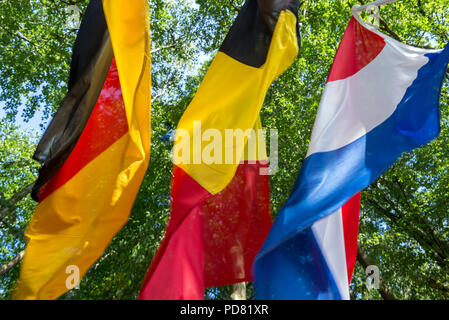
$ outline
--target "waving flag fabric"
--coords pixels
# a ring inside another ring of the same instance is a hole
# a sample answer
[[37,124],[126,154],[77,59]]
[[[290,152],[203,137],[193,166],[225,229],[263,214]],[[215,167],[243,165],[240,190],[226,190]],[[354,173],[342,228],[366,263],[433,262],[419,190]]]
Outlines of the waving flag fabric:
[[68,290],[67,282],[68,270],[78,270],[81,277],[101,255],[111,239],[127,220],[148,164],[150,143],[150,57],[148,7],[147,1],[98,0],[92,0],[87,8],[74,46],[69,83],[69,92],[41,140],[34,157],[44,163],[32,194],[39,202],[26,233],[28,240],[17,290],[14,296],[18,299],[55,299]]
[[255,261],[256,288],[258,299],[334,299],[349,298],[348,285],[355,257],[358,219],[358,193],[385,172],[403,153],[418,147],[436,137],[439,132],[439,96],[449,57],[449,46],[442,50],[426,50],[403,44],[386,36],[363,22],[358,16],[354,16],[349,23],[338,50],[325,87],[316,119],[309,148],[291,195],[277,216],[269,235]]
[[[208,71],[194,98],[178,124],[176,141],[187,145],[178,156],[174,147],[175,166],[173,170],[171,214],[165,236],[145,278],[139,299],[203,299],[205,287],[222,285],[251,280],[251,268],[254,258],[261,246],[271,226],[267,164],[263,137],[259,134],[261,127],[259,114],[266,92],[273,80],[283,72],[293,61],[298,53],[297,14],[297,0],[267,1],[248,0],[243,6]],[[254,134],[245,134],[239,143],[228,145],[220,140],[229,133],[246,132],[252,129]],[[205,161],[204,154],[210,154],[219,161]],[[201,139],[212,142],[201,143]]]

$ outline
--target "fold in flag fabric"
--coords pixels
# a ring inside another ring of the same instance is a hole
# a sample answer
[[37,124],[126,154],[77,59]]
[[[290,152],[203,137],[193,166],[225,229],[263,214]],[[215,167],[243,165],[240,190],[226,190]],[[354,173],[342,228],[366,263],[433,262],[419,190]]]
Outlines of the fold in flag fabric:
[[32,195],[39,202],[26,232],[28,242],[15,295],[15,299],[54,299],[71,289],[69,278],[71,272],[82,277],[88,269],[101,255],[112,238],[125,223],[128,217],[148,164],[150,147],[150,102],[151,98],[149,26],[149,8],[146,0],[129,2],[124,0],[92,0],[86,10],[74,45],[68,86],[69,91],[39,143],[34,156],[42,165]]
[[449,46],[442,50],[427,50],[406,45],[388,37],[362,21],[357,14],[351,19],[343,36],[327,81],[316,118],[308,151],[290,197],[280,211],[266,240],[255,260],[256,294],[259,299],[349,299],[348,285],[354,266],[358,224],[359,192],[375,180],[393,164],[402,154],[428,142],[439,134],[439,96],[449,57]]
[[203,299],[205,287],[218,286],[251,280],[251,269],[253,261],[271,227],[267,159],[259,114],[266,92],[274,79],[292,64],[299,51],[299,41],[297,17],[297,1],[266,1],[248,0],[243,6],[213,61],[194,98],[183,115],[177,127],[174,151],[174,164],[171,197],[171,213],[165,236],[144,280],[139,299]]

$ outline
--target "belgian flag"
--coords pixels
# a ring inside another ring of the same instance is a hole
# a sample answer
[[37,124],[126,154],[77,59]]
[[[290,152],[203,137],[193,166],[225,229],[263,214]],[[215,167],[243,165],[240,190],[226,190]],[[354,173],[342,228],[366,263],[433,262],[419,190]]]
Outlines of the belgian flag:
[[[261,247],[271,227],[269,184],[267,172],[267,159],[259,115],[266,93],[272,82],[292,64],[299,51],[299,38],[297,16],[297,0],[247,0],[243,6],[212,63],[195,96],[180,120],[176,132],[171,198],[171,214],[165,236],[152,262],[142,287],[139,299],[203,299],[205,287],[226,285],[239,282],[252,280],[251,271],[254,258]],[[247,133],[237,142],[237,132]]]
[[99,258],[112,238],[126,222],[148,164],[150,147],[150,104],[151,98],[149,16],[148,0],[91,0],[86,10],[74,45],[67,94],[39,143],[34,156],[42,165],[32,195],[38,204],[26,232],[28,242],[15,295],[16,299],[55,299],[70,289],[69,276],[83,276],[91,265]]

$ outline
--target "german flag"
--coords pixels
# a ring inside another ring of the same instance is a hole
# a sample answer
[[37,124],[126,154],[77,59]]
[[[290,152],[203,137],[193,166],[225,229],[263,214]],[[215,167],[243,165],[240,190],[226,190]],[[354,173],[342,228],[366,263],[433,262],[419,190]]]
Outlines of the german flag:
[[271,227],[267,159],[259,115],[266,93],[272,82],[291,65],[299,51],[299,39],[296,0],[266,1],[248,0],[243,6],[213,61],[194,98],[183,115],[177,127],[174,151],[174,164],[171,197],[171,214],[164,239],[153,260],[143,284],[139,299],[204,299],[204,287],[218,286],[252,280],[251,269],[254,258],[261,247]]
[[70,289],[67,282],[71,270],[77,270],[81,278],[101,255],[112,238],[126,222],[148,164],[150,147],[150,106],[151,96],[150,63],[149,12],[148,1],[106,0],[92,0],[87,7],[74,45],[67,94],[37,147],[34,158],[42,164],[32,195],[39,202],[26,232],[28,242],[15,295],[16,299],[55,299]]

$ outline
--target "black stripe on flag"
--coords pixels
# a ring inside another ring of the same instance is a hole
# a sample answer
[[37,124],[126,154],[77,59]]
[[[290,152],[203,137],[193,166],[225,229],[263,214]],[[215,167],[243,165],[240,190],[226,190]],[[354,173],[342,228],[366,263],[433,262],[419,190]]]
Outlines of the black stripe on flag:
[[33,156],[35,160],[41,162],[42,166],[32,192],[33,199],[38,201],[37,195],[39,190],[59,169],[64,163],[74,148],[86,125],[103,87],[113,57],[113,53],[101,0],[91,0],[83,17],[73,49],[68,87],[68,92],[42,137]]
[[[250,66],[258,68],[265,63],[273,32],[279,15],[282,10],[289,10],[297,16],[298,14],[298,0],[247,0],[242,7],[219,50],[236,60]],[[299,25],[297,21],[297,30],[298,44],[300,45]]]

